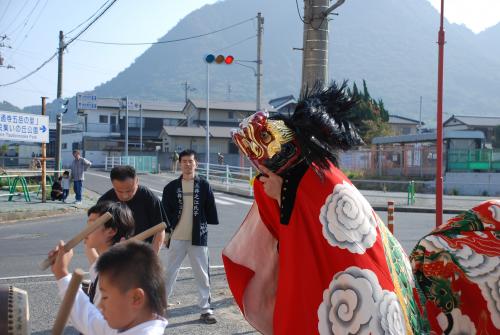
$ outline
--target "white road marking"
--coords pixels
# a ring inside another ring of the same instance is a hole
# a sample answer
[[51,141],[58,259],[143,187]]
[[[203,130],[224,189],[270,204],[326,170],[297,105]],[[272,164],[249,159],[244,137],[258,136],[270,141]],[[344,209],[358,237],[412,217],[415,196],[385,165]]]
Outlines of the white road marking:
[[241,203],[239,204],[252,205],[253,203],[253,202],[237,199],[227,197],[223,196],[217,196],[217,198],[227,200],[232,202]]
[[[25,279],[32,279],[41,278],[54,277],[54,275],[52,274],[45,274],[43,275],[30,275],[20,276],[4,277],[0,277],[0,281],[10,280]],[[210,269],[222,269],[225,267],[222,265],[214,265],[210,266]],[[180,267],[180,270],[190,270],[193,268],[189,267]],[[84,272],[84,274],[88,274],[88,272]]]
[[224,200],[220,200],[217,198],[215,198],[215,202],[218,204],[225,205],[234,205],[234,203],[225,201]]

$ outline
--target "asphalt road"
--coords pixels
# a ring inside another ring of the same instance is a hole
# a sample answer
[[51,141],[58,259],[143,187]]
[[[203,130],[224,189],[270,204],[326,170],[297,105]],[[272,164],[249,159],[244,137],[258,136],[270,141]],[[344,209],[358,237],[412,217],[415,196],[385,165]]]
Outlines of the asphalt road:
[[[38,264],[59,240],[68,240],[85,225],[85,213],[76,215],[25,221],[0,226],[0,284],[10,284],[26,290],[29,294],[33,334],[49,334],[59,303],[53,278],[50,273],[39,271]],[[215,194],[220,221],[220,226],[209,226],[209,245],[211,264],[214,268],[211,272],[212,294],[219,322],[215,325],[201,325],[197,320],[195,286],[187,260],[182,266],[186,268],[181,271],[171,303],[175,304],[168,314],[170,324],[165,334],[256,334],[244,320],[231,299],[221,264],[221,251],[241,223],[251,204],[251,199],[220,193]],[[395,235],[408,253],[419,238],[431,231],[434,225],[434,215],[422,213],[395,213]],[[102,193],[109,189],[111,185],[106,173],[93,171],[86,176],[85,187],[97,193]],[[164,176],[140,175],[140,183],[147,186],[160,196],[164,185],[168,182]],[[82,246],[75,248],[75,256],[71,266],[88,269]],[[385,221],[387,216],[386,212],[379,212],[380,217]],[[66,334],[76,334],[75,330],[69,327]],[[165,250],[159,255],[165,262]]]

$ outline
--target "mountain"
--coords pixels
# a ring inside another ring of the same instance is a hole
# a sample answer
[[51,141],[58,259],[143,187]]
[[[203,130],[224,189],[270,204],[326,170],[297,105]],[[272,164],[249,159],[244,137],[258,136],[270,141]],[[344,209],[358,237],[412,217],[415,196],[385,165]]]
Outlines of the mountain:
[[[390,113],[418,119],[420,95],[423,97],[423,120],[432,123],[435,119],[437,83],[438,37],[439,13],[425,0],[380,0],[376,1],[350,0],[336,10],[339,15],[330,17],[330,78],[340,81],[346,79],[360,83],[365,79],[372,96],[383,101]],[[256,34],[255,20],[222,32],[204,37],[180,42],[153,45],[127,68],[109,81],[95,88],[94,93],[100,96],[128,96],[134,98],[182,101],[184,97],[183,82],[187,81],[198,90],[189,95],[194,98],[205,98],[207,65],[203,62],[204,55],[213,52],[234,55],[237,60],[256,60],[256,38],[229,48],[223,48]],[[202,34],[219,29],[255,16],[260,11],[264,17],[263,61],[264,101],[281,96],[298,93],[301,77],[301,52],[292,49],[302,47],[302,24],[293,0],[225,0],[201,8],[189,14],[159,40],[164,41]],[[444,71],[444,119],[452,114],[497,115],[500,109],[500,42],[500,24],[477,35],[464,26],[445,22],[446,38]],[[232,65],[210,65],[210,93],[213,100],[255,100],[255,78],[253,69],[234,64]],[[256,64],[247,62],[241,64],[251,66]],[[299,1],[301,12],[303,2]]]
[[19,112],[21,111],[18,107],[13,105],[10,103],[6,101],[2,101],[4,102],[0,102],[0,110],[2,111]]

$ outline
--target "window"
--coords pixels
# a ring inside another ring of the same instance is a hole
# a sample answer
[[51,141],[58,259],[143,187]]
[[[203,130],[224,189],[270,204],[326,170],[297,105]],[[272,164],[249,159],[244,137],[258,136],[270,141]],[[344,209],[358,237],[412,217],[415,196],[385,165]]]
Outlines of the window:
[[99,115],[99,123],[103,123],[107,124],[108,122],[108,115]]
[[228,114],[228,118],[230,119],[234,119],[234,112],[233,111],[229,111]]
[[67,149],[67,143],[62,143],[61,147],[63,150]]
[[72,150],[79,150],[80,148],[80,142],[73,142],[72,145]]
[[[138,117],[129,117],[129,122],[128,120],[129,128],[139,128],[141,127],[140,119],[142,118]],[[144,117],[142,120],[143,125],[142,126],[144,126]]]
[[411,127],[403,127],[402,130],[402,134],[405,135],[411,134]]

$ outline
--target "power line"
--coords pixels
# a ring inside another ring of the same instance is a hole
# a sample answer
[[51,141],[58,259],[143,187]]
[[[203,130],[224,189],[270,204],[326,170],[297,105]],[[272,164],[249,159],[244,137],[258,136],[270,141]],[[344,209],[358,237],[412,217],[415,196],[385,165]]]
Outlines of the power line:
[[95,41],[82,39],[78,39],[78,41],[95,44],[114,45],[128,46],[137,45],[148,45],[163,44],[183,41],[187,40],[194,39],[210,35],[223,31],[227,30],[253,20],[256,18],[251,18],[220,29],[206,33],[187,37],[169,40],[153,42],[145,42],[129,43],[113,42]]
[[[37,72],[54,59],[58,55],[58,51],[55,52],[55,53],[34,70],[22,77],[12,82],[7,83],[3,84],[0,84],[0,87],[3,87],[15,84],[29,77]],[[117,0],[113,0],[100,14],[96,17],[82,30],[73,38],[67,43],[65,44],[64,48],[65,48],[71,44],[74,40],[80,36],[87,30],[106,12]]]
[[249,40],[253,39],[257,37],[257,35],[253,35],[251,36],[234,43],[224,47],[220,48],[216,50],[212,51],[212,53],[215,53],[223,50],[228,49],[235,46],[243,43]]
[[72,29],[68,32],[67,31],[68,36],[70,34],[77,29],[87,22],[91,20],[107,3],[109,3],[110,0],[105,1],[89,18],[88,18]]
[[20,15],[26,6],[28,4],[29,0],[26,0],[25,2],[19,11],[14,17],[14,18],[10,23],[4,30],[4,32],[7,32],[8,30],[14,23]]
[[22,40],[16,47],[13,53],[14,54],[16,53],[18,48],[20,48],[29,35],[29,34],[36,25],[42,14],[45,8],[48,3],[48,0],[46,0],[44,4],[38,14],[33,23],[26,33],[25,34]]
[[[36,4],[35,5],[31,10],[24,20],[24,23],[22,22],[13,30],[10,32],[10,35],[13,35],[15,31],[16,32],[21,28],[20,32],[22,32],[27,25],[32,16],[34,12],[38,6],[40,2],[40,0],[37,0]],[[18,36],[17,34],[16,37]]]
[[74,37],[69,40],[65,45],[65,49],[68,46],[80,36],[87,30],[110,8],[118,1],[116,0],[112,0],[112,1],[107,7],[103,9],[101,13],[96,16],[87,26]]
[[10,6],[12,0],[9,0],[9,1],[5,9],[5,10],[0,18],[0,22],[2,22],[2,20],[7,12]]

